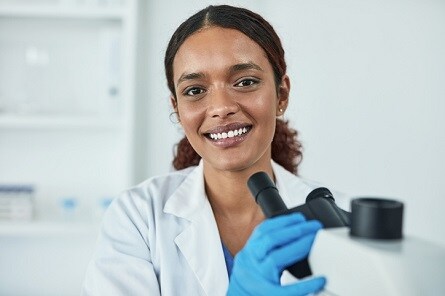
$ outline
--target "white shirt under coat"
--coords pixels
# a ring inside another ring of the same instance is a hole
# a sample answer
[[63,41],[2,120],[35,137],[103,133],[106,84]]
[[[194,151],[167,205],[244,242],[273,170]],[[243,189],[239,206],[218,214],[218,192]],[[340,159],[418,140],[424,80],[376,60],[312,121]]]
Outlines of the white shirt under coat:
[[[152,178],[125,192],[111,204],[104,217],[95,253],[88,267],[81,295],[131,296],[146,295],[207,295],[211,296],[226,295],[229,281],[219,233],[213,213],[205,192],[202,160],[198,166]],[[272,162],[277,187],[288,209],[303,204],[307,195],[319,185],[302,179],[292,174],[276,163]],[[337,204],[346,210],[346,200],[334,195]],[[288,273],[283,275],[282,282],[289,282],[283,277],[292,276]]]

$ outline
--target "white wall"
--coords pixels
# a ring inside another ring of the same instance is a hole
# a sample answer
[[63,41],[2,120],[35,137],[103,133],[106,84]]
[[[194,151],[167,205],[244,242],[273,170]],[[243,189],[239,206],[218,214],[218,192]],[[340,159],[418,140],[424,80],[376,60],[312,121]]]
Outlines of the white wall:
[[[355,195],[367,195],[397,198],[406,203],[405,232],[440,242],[445,244],[445,214],[445,193],[441,185],[441,177],[445,175],[444,163],[445,140],[443,112],[445,108],[445,2],[438,0],[390,0],[386,1],[320,0],[282,0],[278,1],[230,1],[225,3],[238,4],[260,13],[274,25],[284,43],[292,86],[291,103],[286,116],[299,131],[305,150],[300,172],[302,176],[320,181],[333,188]],[[163,68],[163,55],[168,41],[175,28],[190,15],[214,1],[170,1],[151,1],[147,8],[148,22],[148,59],[144,63],[148,70],[145,90],[146,108],[140,110],[139,117],[145,120],[146,129],[138,132],[148,134],[149,142],[144,145],[148,153],[139,173],[139,179],[169,171],[173,146],[181,135],[180,129],[169,121],[168,91]]]

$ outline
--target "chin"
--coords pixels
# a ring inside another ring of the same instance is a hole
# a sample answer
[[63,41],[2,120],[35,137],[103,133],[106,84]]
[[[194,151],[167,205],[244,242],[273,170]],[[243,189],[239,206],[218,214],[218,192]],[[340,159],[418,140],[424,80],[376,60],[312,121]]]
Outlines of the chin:
[[207,161],[207,165],[213,168],[214,170],[230,172],[238,172],[246,169],[254,165],[255,162],[250,160],[245,157],[241,158],[230,157],[222,159],[214,159],[211,161]]

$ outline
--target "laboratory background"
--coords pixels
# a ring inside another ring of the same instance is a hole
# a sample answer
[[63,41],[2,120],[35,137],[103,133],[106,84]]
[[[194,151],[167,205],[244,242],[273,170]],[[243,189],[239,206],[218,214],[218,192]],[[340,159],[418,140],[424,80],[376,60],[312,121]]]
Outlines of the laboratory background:
[[183,136],[180,125],[170,120],[169,94],[164,75],[163,56],[168,41],[175,28],[191,14],[210,4],[229,4],[243,6],[259,13],[272,23],[283,41],[291,80],[290,105],[284,117],[297,129],[304,148],[303,159],[299,172],[302,177],[320,182],[329,188],[356,197],[383,197],[401,200],[405,206],[403,234],[415,236],[441,245],[445,245],[445,62],[445,1],[441,0],[307,0],[181,1],[165,0],[0,0],[0,295],[79,295],[87,263],[92,254],[102,215],[111,201],[124,190],[152,176],[170,172],[174,144]]

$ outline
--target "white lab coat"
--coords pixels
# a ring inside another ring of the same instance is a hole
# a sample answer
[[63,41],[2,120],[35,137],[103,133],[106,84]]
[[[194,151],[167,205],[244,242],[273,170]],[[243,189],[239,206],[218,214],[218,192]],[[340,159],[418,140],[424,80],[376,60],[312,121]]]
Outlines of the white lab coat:
[[[149,295],[225,295],[228,285],[228,276],[217,225],[209,202],[205,194],[202,161],[198,166],[171,173],[167,175],[153,178],[126,192],[112,203],[104,217],[96,251],[89,265],[81,295],[105,295],[109,296],[122,295],[128,296]],[[279,193],[288,207],[293,207],[304,203],[307,195],[318,186],[293,175],[274,162],[273,168]],[[343,202],[336,197],[337,205],[344,206]]]

